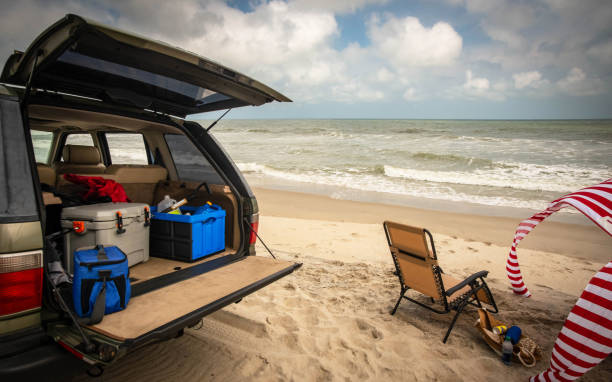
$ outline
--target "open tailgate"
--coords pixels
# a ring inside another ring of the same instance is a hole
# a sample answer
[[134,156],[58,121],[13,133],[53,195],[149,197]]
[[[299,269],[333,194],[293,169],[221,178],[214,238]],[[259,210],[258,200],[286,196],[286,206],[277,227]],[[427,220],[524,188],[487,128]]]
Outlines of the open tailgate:
[[102,322],[87,328],[122,342],[126,341],[134,345],[155,339],[157,335],[175,328],[182,329],[185,324],[217,310],[289,274],[302,264],[255,256],[245,256],[239,260],[201,275],[137,296],[130,300],[125,310],[105,316]]
[[258,106],[271,101],[290,102],[288,98],[258,81],[209,59],[167,44],[119,30],[76,15],[67,15],[40,34],[24,53],[16,52],[7,61],[0,77],[0,81],[24,87],[30,80],[32,87],[102,100],[106,102],[152,110],[181,117],[192,114],[250,105]]

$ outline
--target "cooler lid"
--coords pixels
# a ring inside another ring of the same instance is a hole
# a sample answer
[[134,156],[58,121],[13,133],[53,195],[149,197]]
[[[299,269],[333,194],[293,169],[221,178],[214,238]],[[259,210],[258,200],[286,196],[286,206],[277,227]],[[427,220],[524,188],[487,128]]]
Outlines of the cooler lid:
[[98,221],[112,221],[116,219],[116,213],[120,212],[123,218],[132,218],[144,215],[145,208],[149,205],[145,203],[101,203],[95,204],[63,208],[61,218],[63,220],[75,220]]

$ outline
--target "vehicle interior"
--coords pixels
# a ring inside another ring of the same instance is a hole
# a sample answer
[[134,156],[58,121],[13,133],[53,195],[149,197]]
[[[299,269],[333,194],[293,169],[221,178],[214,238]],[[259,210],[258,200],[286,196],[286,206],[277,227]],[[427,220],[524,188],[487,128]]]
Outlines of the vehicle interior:
[[[225,259],[229,261],[239,248],[241,236],[236,196],[203,156],[195,157],[196,152],[188,147],[191,143],[181,130],[171,125],[115,115],[53,106],[33,104],[29,106],[29,122],[34,144],[40,183],[49,185],[63,196],[58,197],[47,191],[42,193],[46,211],[47,232],[61,229],[59,223],[64,196],[79,197],[83,188],[64,179],[63,175],[69,173],[87,176],[97,176],[114,180],[122,185],[131,201],[156,205],[166,194],[178,199],[193,192],[200,182],[179,180],[179,176],[189,177],[191,169],[181,162],[180,154],[187,150],[199,170],[198,179],[205,179],[208,187],[200,189],[189,201],[189,205],[201,205],[209,201],[220,206],[226,211],[225,250],[192,263],[154,257],[130,268],[130,279],[133,290],[138,290],[139,285],[153,284],[158,280],[191,267],[202,267],[209,263]],[[108,316],[100,323],[88,328],[118,340],[135,338],[179,317],[231,293],[287,266],[286,262],[279,262],[278,266],[270,267],[269,259],[252,257],[246,260],[204,273],[199,276],[167,283],[164,287],[130,299],[129,308]],[[205,289],[201,285],[211,285]]]

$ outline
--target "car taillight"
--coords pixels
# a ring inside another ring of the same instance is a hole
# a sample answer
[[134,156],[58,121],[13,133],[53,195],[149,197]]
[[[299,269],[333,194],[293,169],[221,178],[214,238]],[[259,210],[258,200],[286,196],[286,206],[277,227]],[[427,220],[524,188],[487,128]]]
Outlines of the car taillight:
[[43,275],[42,260],[42,251],[0,255],[0,316],[12,314],[32,309],[41,307]]
[[258,231],[258,222],[259,216],[257,215],[252,215],[251,220],[250,224],[249,222],[250,228],[249,245],[254,245],[256,242],[257,238],[256,234]]

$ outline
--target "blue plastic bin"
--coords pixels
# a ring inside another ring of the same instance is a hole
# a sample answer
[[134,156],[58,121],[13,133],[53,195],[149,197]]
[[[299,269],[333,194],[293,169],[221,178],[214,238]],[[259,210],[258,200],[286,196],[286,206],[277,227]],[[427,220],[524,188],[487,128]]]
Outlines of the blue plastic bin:
[[[151,207],[152,214],[150,236],[150,256],[167,258],[184,261],[192,261],[225,250],[225,222],[226,212],[219,205],[207,205],[200,207],[184,206],[180,208],[182,215],[162,213],[158,212],[156,207]],[[188,211],[192,215],[184,215]]]

